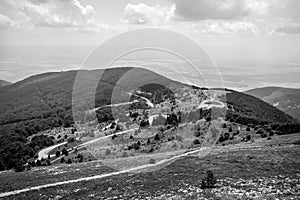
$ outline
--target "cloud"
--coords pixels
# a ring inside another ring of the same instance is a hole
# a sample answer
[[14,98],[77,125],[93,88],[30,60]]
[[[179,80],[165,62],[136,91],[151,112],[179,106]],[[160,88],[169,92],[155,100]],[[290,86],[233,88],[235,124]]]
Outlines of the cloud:
[[30,22],[36,26],[47,27],[85,27],[96,26],[96,23],[93,17],[94,9],[91,5],[84,6],[77,0],[50,1],[46,0],[42,1],[33,0],[31,1],[26,1],[24,5],[21,9],[23,13],[25,13],[28,18]]
[[294,34],[300,34],[300,24],[293,24],[291,25],[283,26],[276,29],[271,32],[275,33],[279,33]]
[[8,16],[0,14],[0,28],[4,29],[9,28],[14,28],[19,26],[18,22],[15,21],[9,18]]
[[236,22],[219,22],[211,23],[204,28],[202,32],[208,34],[230,34],[235,33],[233,34],[248,35],[252,35],[259,34],[259,30],[257,26],[250,22],[238,21]]
[[128,22],[130,24],[150,24],[148,23],[156,24],[160,22],[171,20],[174,16],[175,12],[175,4],[170,7],[163,7],[158,5],[154,6],[150,6],[146,4],[141,3],[136,5],[132,4],[127,4],[124,10],[125,14],[124,21]]
[[82,5],[79,0],[61,0],[57,1],[47,0],[35,0],[13,1],[8,2],[5,0],[0,2],[1,6],[5,7],[4,13],[9,13],[6,15],[0,13],[0,27],[5,28],[10,28],[12,27],[26,30],[27,29],[31,29],[43,27],[54,28],[71,28],[75,30],[91,31],[98,31],[104,28],[108,28],[108,25],[99,23],[94,17],[95,12],[93,6],[89,5]]
[[212,19],[226,20],[237,19],[241,18],[249,14],[250,10],[247,6],[246,1],[244,0],[192,0],[194,1],[187,0],[173,0],[176,6],[176,14],[177,18],[181,20],[192,21]]
[[273,0],[272,3],[269,4],[268,10],[268,14],[271,14],[269,15],[280,17],[284,19],[288,19],[294,22],[300,22],[300,11],[299,13],[300,5],[300,1],[294,0]]

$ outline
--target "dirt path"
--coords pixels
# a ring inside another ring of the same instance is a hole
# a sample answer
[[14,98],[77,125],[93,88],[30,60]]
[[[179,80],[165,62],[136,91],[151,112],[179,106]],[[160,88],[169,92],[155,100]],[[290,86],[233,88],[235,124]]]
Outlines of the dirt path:
[[48,157],[49,152],[58,147],[64,145],[68,143],[66,142],[62,142],[64,143],[60,143],[46,148],[41,150],[41,151],[38,152],[38,159],[41,160],[42,158],[47,159]]
[[48,184],[37,186],[27,188],[8,192],[0,193],[0,198],[14,195],[18,194],[35,190],[62,185],[66,184],[75,183],[79,182],[92,180],[105,178],[108,177],[137,171],[165,164],[169,162],[170,163],[181,157],[182,157],[197,153],[207,150],[209,148],[203,147],[205,148],[202,148],[191,151],[166,159],[160,161],[154,164],[149,164],[143,165],[136,167],[119,171],[110,173],[87,177],[76,179]]

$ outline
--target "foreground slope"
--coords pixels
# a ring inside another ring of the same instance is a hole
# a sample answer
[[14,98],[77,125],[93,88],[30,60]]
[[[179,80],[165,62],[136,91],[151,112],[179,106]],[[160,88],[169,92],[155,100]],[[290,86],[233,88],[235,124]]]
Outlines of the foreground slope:
[[[300,172],[299,165],[300,157],[299,134],[290,134],[292,135],[276,136],[271,139],[273,140],[260,139],[252,143],[248,143],[216,147],[207,157],[200,158],[196,155],[192,155],[182,158],[160,170],[144,173],[127,173],[74,183],[68,183],[8,196],[4,199],[119,199],[297,199],[299,196],[299,182]],[[111,169],[104,166],[98,161],[96,162],[83,163],[77,164],[43,167],[33,171],[18,173],[14,173],[10,171],[4,173],[0,173],[0,179],[4,181],[0,188],[1,192],[5,192],[37,186],[49,183],[58,183],[62,181],[78,179],[91,176],[111,173]],[[206,189],[201,188],[201,179],[204,177],[207,170],[212,170],[217,180],[216,188]]]

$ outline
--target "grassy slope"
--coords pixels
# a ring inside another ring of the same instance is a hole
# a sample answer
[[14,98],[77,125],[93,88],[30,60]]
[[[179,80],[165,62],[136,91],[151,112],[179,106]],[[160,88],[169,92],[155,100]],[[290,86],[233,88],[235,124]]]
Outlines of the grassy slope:
[[[262,139],[258,140],[254,143],[235,145],[215,148],[209,155],[204,158],[200,158],[193,156],[183,158],[160,170],[146,173],[117,175],[103,179],[60,186],[24,193],[14,196],[15,199],[47,199],[52,198],[75,199],[106,199],[115,198],[130,199],[135,198],[139,199],[149,197],[149,198],[166,199],[172,197],[191,199],[198,199],[202,197],[214,199],[252,199],[243,197],[237,195],[252,191],[259,195],[261,190],[265,191],[267,196],[271,199],[289,199],[296,198],[298,189],[299,196],[300,156],[300,146],[292,144],[300,140],[300,134],[294,134],[292,135],[277,136],[270,140]],[[31,182],[27,175],[34,176],[40,176],[40,171],[34,172],[23,172],[18,174],[11,172],[0,173],[0,179],[5,181],[1,187],[1,191],[5,191],[24,187],[30,185],[42,184],[46,182],[56,181],[59,179],[53,179],[54,175],[47,173],[40,179]],[[213,171],[218,180],[216,189],[200,190],[201,179],[208,169]],[[79,164],[70,166],[70,171],[80,167],[77,177],[90,173],[92,174],[97,173],[96,168],[102,169],[97,162],[93,162],[84,167]],[[74,178],[77,175],[67,172],[64,177]],[[44,168],[50,171],[54,166]],[[275,194],[277,190],[279,195]],[[99,171],[98,174],[104,173]],[[237,194],[233,193],[234,190]]]

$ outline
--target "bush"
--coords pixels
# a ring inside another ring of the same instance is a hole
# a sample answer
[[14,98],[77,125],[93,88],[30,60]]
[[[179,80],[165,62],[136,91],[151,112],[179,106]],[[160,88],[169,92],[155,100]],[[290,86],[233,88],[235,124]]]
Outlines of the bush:
[[251,135],[247,135],[245,139],[245,142],[247,142],[251,140]]
[[267,137],[267,140],[271,140],[272,139],[269,135],[269,137]]
[[55,155],[57,156],[55,157],[59,157],[60,155],[60,151],[56,151]]
[[215,179],[212,171],[208,170],[206,173],[206,177],[202,179],[201,185],[201,189],[212,188],[214,188],[216,183],[216,179]]
[[80,163],[83,162],[84,158],[85,157],[81,154],[79,154],[78,153],[77,158],[79,158],[79,161]]
[[156,163],[155,159],[151,158],[150,157],[149,163],[151,164],[155,164]]
[[201,144],[199,139],[195,139],[193,142],[194,145]]
[[250,132],[248,131],[250,131],[250,127],[248,126],[247,125],[246,131]]
[[230,128],[229,126],[229,130],[227,131],[232,132],[233,131],[231,126]]

